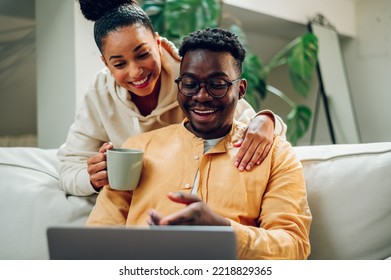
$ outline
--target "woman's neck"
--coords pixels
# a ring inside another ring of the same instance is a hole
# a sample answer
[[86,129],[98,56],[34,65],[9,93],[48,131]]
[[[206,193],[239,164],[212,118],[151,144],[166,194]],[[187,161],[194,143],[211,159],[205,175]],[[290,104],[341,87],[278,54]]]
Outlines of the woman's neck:
[[146,116],[150,115],[153,110],[157,108],[158,102],[158,93],[153,92],[149,95],[145,96],[140,96],[133,94],[135,93],[130,93],[131,95],[131,100],[134,102],[138,109],[141,115]]
[[146,96],[139,96],[131,92],[130,91],[131,99],[135,104],[139,110],[140,114],[144,116],[146,116],[150,115],[153,110],[155,110],[158,104],[159,95],[160,87],[160,81],[159,81],[152,93]]

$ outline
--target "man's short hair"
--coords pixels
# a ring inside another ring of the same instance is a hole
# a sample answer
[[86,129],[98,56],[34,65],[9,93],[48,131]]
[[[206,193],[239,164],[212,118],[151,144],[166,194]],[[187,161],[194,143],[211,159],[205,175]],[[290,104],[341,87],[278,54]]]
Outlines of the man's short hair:
[[237,36],[233,33],[231,31],[219,28],[206,28],[206,29],[193,32],[186,36],[183,40],[180,46],[179,51],[180,56],[184,57],[187,52],[200,49],[213,51],[220,52],[227,52],[231,54],[235,60],[237,68],[240,74],[242,71],[242,64],[245,58],[246,52],[243,46],[240,42]]

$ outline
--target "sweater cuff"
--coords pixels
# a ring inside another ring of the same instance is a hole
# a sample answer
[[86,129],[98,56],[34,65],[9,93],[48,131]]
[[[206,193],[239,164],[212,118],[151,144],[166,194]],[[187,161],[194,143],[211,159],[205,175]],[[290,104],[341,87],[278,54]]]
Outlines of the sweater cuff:
[[262,110],[258,112],[254,117],[261,115],[266,115],[270,117],[274,122],[274,136],[281,136],[285,141],[286,137],[286,126],[282,119],[276,115],[270,110]]
[[76,176],[76,188],[78,188],[80,192],[87,196],[95,193],[99,193],[99,192],[95,190],[90,181],[89,175],[87,171],[87,168],[86,168],[79,170],[79,171]]

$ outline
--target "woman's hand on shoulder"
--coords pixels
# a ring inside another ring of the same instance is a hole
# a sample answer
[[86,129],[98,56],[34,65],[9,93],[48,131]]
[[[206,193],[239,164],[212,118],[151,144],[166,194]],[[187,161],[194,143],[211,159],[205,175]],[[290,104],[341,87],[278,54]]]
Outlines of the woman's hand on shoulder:
[[110,142],[108,142],[103,144],[100,148],[98,153],[93,156],[90,157],[87,161],[88,168],[87,169],[90,179],[90,181],[93,187],[98,191],[104,186],[108,184],[108,180],[106,158],[106,151],[113,148],[113,144]]
[[251,170],[255,165],[259,165],[267,156],[271,148],[273,143],[274,133],[274,119],[267,114],[260,114],[255,117],[250,123],[244,135],[242,140],[234,144],[235,147],[240,147],[237,155],[235,161],[235,165],[240,171]]

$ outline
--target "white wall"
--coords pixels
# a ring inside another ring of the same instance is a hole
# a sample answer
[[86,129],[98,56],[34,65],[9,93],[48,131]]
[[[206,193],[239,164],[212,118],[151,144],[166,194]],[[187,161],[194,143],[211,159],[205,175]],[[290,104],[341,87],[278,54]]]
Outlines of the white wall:
[[96,69],[102,66],[92,37],[92,25],[83,19],[77,2],[72,0],[36,0],[37,47],[37,76],[38,82],[37,86],[38,106],[38,146],[45,148],[57,148],[65,141],[68,130],[74,119],[75,109]]
[[347,40],[343,42],[347,72],[350,79],[353,100],[355,106],[362,138],[363,142],[391,141],[391,126],[390,122],[391,118],[391,11],[391,0],[357,0],[356,5],[357,27],[357,39],[353,40]]
[[104,66],[104,64],[100,58],[101,54],[95,43],[93,35],[93,22],[85,19],[80,10],[79,4],[75,3],[74,7],[75,29],[75,49],[77,50],[75,55],[76,71],[75,75],[76,77],[76,106],[79,105],[89,84],[96,72]]
[[240,7],[263,14],[276,17],[287,21],[304,25],[307,24],[309,18],[313,17],[319,12],[332,22],[341,34],[348,36],[355,36],[355,17],[354,4],[352,0],[272,0],[224,0],[224,3]]
[[53,148],[57,147],[65,140],[66,134],[66,129],[71,123],[75,108],[75,55],[74,40],[75,42],[74,28],[73,1],[49,0],[36,0],[37,56],[37,89],[38,111],[38,146],[45,148]]
[[37,117],[36,102],[36,74],[35,37],[35,24],[34,19],[18,18],[0,15],[0,113],[0,137],[6,136],[25,134],[36,134],[37,128],[36,115]]

